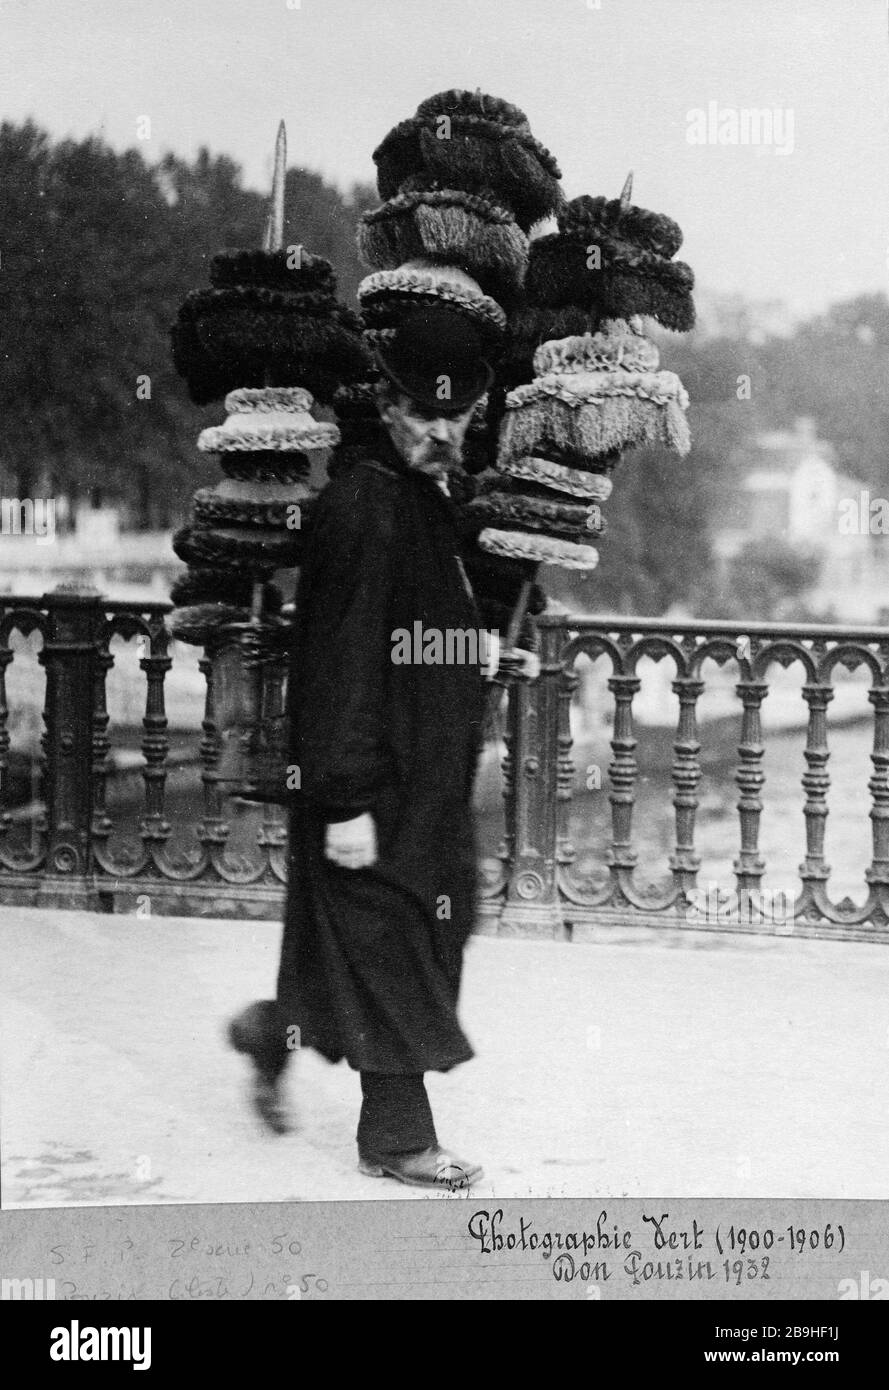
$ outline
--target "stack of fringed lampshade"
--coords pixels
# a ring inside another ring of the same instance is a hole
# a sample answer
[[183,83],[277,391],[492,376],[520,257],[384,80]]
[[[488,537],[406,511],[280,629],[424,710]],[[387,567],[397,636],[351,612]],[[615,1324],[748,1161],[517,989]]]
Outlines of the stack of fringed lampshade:
[[223,252],[211,261],[210,288],[187,295],[172,331],[174,362],[198,405],[225,397],[226,420],[201,432],[197,447],[218,457],[224,478],[194,495],[191,523],[174,535],[173,548],[189,569],[172,587],[174,636],[205,648],[212,663],[213,719],[220,741],[214,779],[219,787],[251,800],[284,802],[287,798],[288,739],[283,694],[290,626],[279,616],[283,597],[271,578],[276,571],[299,566],[321,474],[311,461],[339,444],[337,425],[315,417],[316,402],[329,407],[338,387],[366,377],[369,362],[357,315],[338,303],[331,264],[296,245],[281,249],[286,152],[283,124],[278,137],[275,180],[265,250]]
[[[361,283],[358,294],[369,346],[383,345],[412,309],[442,304],[469,320],[481,335],[495,369],[505,346],[508,316],[521,306],[531,228],[563,205],[559,171],[554,157],[533,136],[526,115],[513,104],[480,92],[444,91],[421,103],[414,116],[393,128],[374,152],[382,206],[363,214],[358,232],[359,253],[373,272]],[[484,471],[493,463],[503,391],[496,387],[476,404],[464,443],[464,474],[451,476],[451,493],[459,503],[474,492],[465,475]],[[470,577],[494,622],[506,620],[528,567],[477,554],[466,558]],[[336,405],[345,447],[370,443],[378,425],[370,386],[338,392]]]
[[312,453],[335,448],[340,436],[335,424],[314,418],[315,400],[329,405],[338,386],[366,375],[367,361],[357,316],[338,303],[331,264],[297,246],[276,251],[234,251],[215,256],[210,266],[211,288],[191,292],[183,302],[172,331],[174,361],[195,403],[202,404],[225,397],[226,421],[201,431],[197,448],[216,455],[225,477],[195,495],[191,523],[175,534],[174,549],[190,568],[173,586],[173,632],[183,640],[206,645],[214,633],[248,617],[257,584],[263,584],[263,610],[267,616],[280,607],[281,595],[270,581],[274,571],[299,565],[316,488],[310,481]]
[[359,286],[359,298],[367,327],[374,333],[393,328],[406,307],[435,302],[450,305],[472,320],[482,334],[498,343],[506,327],[505,311],[519,296],[527,265],[529,228],[561,205],[560,172],[551,154],[533,137],[525,114],[512,104],[479,92],[448,90],[421,103],[414,116],[393,128],[374,152],[382,207],[364,214],[359,230],[359,248],[366,263],[376,271]]
[[683,239],[680,229],[670,218],[630,205],[627,190],[621,199],[579,197],[558,210],[558,230],[531,242],[523,305],[510,318],[510,344],[500,371],[507,386],[494,473],[487,475],[465,512],[482,549],[499,556],[586,570],[594,568],[598,554],[590,541],[603,530],[601,506],[611,494],[613,470],[627,448],[658,443],[683,456],[691,446],[686,418],[688,396],[675,373],[659,370],[659,350],[642,332],[646,316],[673,330],[688,330],[694,323],[692,270],[673,258]]

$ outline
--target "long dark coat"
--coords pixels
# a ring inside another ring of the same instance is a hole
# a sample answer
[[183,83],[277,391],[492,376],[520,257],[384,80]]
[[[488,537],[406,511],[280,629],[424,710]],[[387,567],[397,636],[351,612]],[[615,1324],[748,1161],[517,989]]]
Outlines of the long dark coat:
[[[300,769],[301,789],[291,804],[289,882],[278,990],[280,1016],[301,1029],[301,1043],[357,1069],[393,1073],[446,1070],[474,1055],[455,1013],[464,945],[474,923],[476,856],[470,802],[481,733],[486,685],[479,664],[398,664],[393,661],[393,634],[399,629],[479,629],[481,618],[459,562],[455,507],[431,478],[407,470],[390,447],[337,473],[317,502],[301,571],[289,685],[293,759]],[[371,811],[378,834],[378,863],[353,871],[333,865],[322,853],[326,824]]]

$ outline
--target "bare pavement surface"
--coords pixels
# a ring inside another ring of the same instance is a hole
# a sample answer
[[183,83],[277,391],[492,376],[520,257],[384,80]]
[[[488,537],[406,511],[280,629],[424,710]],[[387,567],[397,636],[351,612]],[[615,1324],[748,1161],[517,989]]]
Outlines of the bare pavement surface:
[[[885,1198],[889,1193],[889,950],[886,945],[638,929],[592,945],[475,937],[467,952],[462,1014],[477,1059],[428,1082],[441,1141],[463,1156],[485,1164],[480,1196],[705,1196]],[[247,1063],[223,1043],[224,1021],[247,1002],[273,992],[280,927],[272,923],[95,915],[0,908],[2,1059],[0,1102],[4,1207],[427,1197],[426,1193],[357,1173],[354,1140],[360,1093],[356,1073],[307,1052],[296,1056],[288,1084],[298,1129],[283,1138],[264,1133],[246,1103]]]

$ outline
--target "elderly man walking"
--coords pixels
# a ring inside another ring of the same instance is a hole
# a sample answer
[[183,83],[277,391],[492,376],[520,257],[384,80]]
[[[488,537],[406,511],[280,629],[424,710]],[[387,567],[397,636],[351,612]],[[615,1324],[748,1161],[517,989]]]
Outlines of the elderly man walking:
[[[254,1006],[230,1025],[231,1042],[254,1061],[254,1102],[272,1128],[285,1128],[279,1087],[288,1057],[287,1032],[334,1062],[344,1059],[360,1073],[362,1100],[357,1136],[360,1171],[418,1185],[468,1185],[481,1175],[479,1164],[452,1156],[439,1143],[424,1083],[426,1071],[446,1071],[474,1055],[456,1014],[463,956],[475,909],[476,854],[470,802],[485,708],[484,644],[464,639],[482,632],[482,619],[463,567],[454,506],[447,493],[447,472],[459,461],[472,408],[493,379],[476,329],[452,309],[437,306],[412,312],[378,356],[380,444],[339,469],[317,501],[300,576],[289,688],[293,762],[299,766],[301,787],[291,806],[288,894],[276,1000]],[[399,633],[430,638],[409,660],[394,655]],[[447,645],[447,634],[463,633],[464,640]]]

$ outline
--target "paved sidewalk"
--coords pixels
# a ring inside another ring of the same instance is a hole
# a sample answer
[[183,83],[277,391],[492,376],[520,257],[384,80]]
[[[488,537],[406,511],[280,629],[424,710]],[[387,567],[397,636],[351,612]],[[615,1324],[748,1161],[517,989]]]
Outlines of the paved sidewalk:
[[[462,1015],[478,1058],[429,1084],[441,1139],[487,1169],[480,1196],[748,1196],[885,1198],[889,1193],[889,948],[875,945],[669,932],[626,934],[613,944],[578,945],[476,938],[467,953]],[[393,1198],[427,1195],[357,1173],[353,1145],[359,1093],[357,1074],[305,1052],[292,1070],[291,1091],[300,1128],[288,1138],[264,1134],[245,1103],[246,1062],[223,1046],[222,1028],[229,1014],[272,989],[280,928],[276,924],[98,915],[5,908],[0,910],[0,977],[2,981],[2,1138],[4,1206]]]

